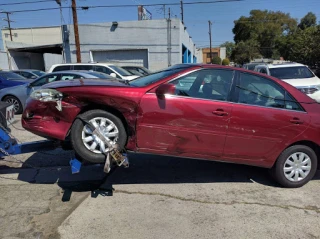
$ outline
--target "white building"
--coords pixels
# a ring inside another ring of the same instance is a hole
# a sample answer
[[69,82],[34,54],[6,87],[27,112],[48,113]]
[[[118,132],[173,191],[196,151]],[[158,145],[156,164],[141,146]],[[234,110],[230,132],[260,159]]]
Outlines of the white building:
[[[193,63],[197,62],[197,54],[195,45],[188,33],[185,26],[181,23],[180,19],[162,19],[158,20],[148,20],[104,23],[90,24],[79,24],[79,30],[81,57],[83,63],[92,61],[112,63],[120,65],[139,65],[144,66],[152,70],[159,70],[178,63]],[[32,68],[44,70],[48,70],[53,63],[65,63],[76,62],[76,50],[73,25],[63,25],[65,26],[28,28],[13,29],[13,41],[11,42],[8,30],[2,30],[2,37],[4,41],[4,49],[8,51],[9,55],[11,69]]]

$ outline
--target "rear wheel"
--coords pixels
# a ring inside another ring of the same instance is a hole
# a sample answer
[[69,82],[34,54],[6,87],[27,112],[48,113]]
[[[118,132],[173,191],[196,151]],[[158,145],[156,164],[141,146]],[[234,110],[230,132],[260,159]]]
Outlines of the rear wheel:
[[15,113],[20,114],[22,113],[23,109],[22,105],[19,99],[14,96],[7,96],[2,100],[6,102],[14,105],[14,109]]
[[312,179],[315,174],[317,169],[317,165],[318,161],[315,153],[310,147],[302,145],[295,145],[290,147],[283,151],[277,160],[275,164],[271,170],[272,175],[278,183],[285,187],[291,188],[295,188],[300,187],[304,185]]
[[[112,114],[108,112],[101,110],[90,110],[80,115],[75,121],[72,126],[71,131],[71,142],[76,154],[81,160],[88,161],[92,163],[102,163],[105,161],[105,157],[104,153],[108,152],[110,150],[108,146],[103,143],[100,139],[92,134],[92,130],[87,126],[83,120],[87,121],[91,123],[106,137],[114,144],[117,143],[120,147],[124,147],[127,139],[127,135],[124,127],[122,122],[119,118]],[[78,119],[80,118],[84,120]]]

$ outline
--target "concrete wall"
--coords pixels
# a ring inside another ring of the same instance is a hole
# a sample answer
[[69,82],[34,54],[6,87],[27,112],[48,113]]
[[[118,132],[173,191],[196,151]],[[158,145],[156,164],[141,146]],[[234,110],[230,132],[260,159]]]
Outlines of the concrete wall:
[[[55,26],[57,27],[46,27],[26,28],[12,29],[13,38],[13,42],[18,42],[35,45],[61,44],[62,40],[61,35],[61,30],[60,26]],[[2,36],[4,47],[5,50],[6,48],[6,41],[10,41],[10,39],[9,30],[2,30]]]
[[0,51],[0,70],[9,70],[8,57],[6,52]]
[[195,55],[197,59],[197,62],[195,63],[203,63],[203,56],[202,49],[198,48],[195,50]]
[[44,53],[43,56],[44,61],[45,71],[48,71],[53,64],[58,64],[63,63],[63,59],[62,55],[58,54]]
[[[148,49],[149,69],[154,71],[168,67],[168,23],[166,19],[161,19],[159,20],[150,20],[138,21],[118,22],[118,27],[112,27],[112,23],[83,24],[79,25],[79,31],[81,47],[81,55],[83,63],[90,61],[90,51],[96,50],[142,49]],[[171,19],[171,65],[181,63],[181,42],[189,43],[189,36],[187,36],[187,32],[184,33],[180,31],[180,20],[176,19]],[[72,62],[76,62],[76,58],[75,43],[72,25],[68,25],[69,33],[70,31],[69,42]],[[181,32],[183,35],[184,39],[180,41]]]
[[226,47],[221,47],[220,50],[220,57],[222,60],[226,58]]

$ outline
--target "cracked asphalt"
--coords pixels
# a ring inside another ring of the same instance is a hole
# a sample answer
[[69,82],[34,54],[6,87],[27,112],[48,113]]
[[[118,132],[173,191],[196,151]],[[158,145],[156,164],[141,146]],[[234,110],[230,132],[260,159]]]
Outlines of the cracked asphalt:
[[[134,154],[130,155],[130,169],[117,169],[100,188],[106,190],[97,190],[103,176],[101,165],[83,165],[80,174],[71,175],[69,161],[73,156],[73,152],[57,149],[46,152],[39,152],[15,156],[24,163],[0,162],[0,238],[104,238],[250,238],[320,238],[320,172],[318,171],[314,179],[304,187],[297,189],[282,189],[270,179],[267,170],[248,166],[195,160]],[[11,128],[14,135],[23,142],[35,141],[41,138],[21,130],[20,117],[16,115],[17,121]],[[7,156],[6,160],[14,161]]]

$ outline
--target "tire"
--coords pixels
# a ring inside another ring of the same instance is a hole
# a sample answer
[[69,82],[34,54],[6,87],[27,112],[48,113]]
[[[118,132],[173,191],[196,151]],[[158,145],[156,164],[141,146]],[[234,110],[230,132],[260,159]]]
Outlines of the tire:
[[[275,164],[270,170],[272,176],[278,183],[284,187],[289,188],[296,188],[300,187],[304,185],[312,179],[316,173],[318,160],[314,150],[307,146],[301,145],[294,145],[284,150],[278,158]],[[302,158],[301,162],[309,162],[307,163],[301,163],[305,166],[300,167],[299,164],[295,165],[295,159],[300,160],[300,156]],[[305,176],[298,172],[298,181],[294,178],[296,174],[295,170],[300,170],[303,169],[303,173],[307,175]],[[309,161],[307,160],[307,156],[311,160]],[[285,168],[287,171],[285,174]],[[293,175],[291,176],[292,171]],[[286,178],[289,177],[290,179]]]
[[[127,134],[124,126],[121,120],[116,116],[108,112],[101,110],[90,110],[78,116],[78,117],[74,122],[71,128],[71,143],[76,155],[79,159],[83,161],[87,161],[93,163],[101,163],[105,162],[105,155],[97,151],[102,150],[100,146],[96,146],[100,149],[95,149],[96,152],[94,152],[88,148],[92,146],[91,142],[95,142],[93,140],[87,143],[83,142],[82,135],[85,138],[91,135],[84,133],[85,122],[78,118],[80,117],[87,121],[99,119],[105,119],[108,121],[104,124],[109,124],[109,125],[113,124],[114,128],[114,132],[117,131],[118,136],[110,139],[116,142],[121,148],[125,146],[127,139]],[[105,148],[107,149],[107,145]]]
[[21,114],[23,111],[23,107],[20,101],[17,97],[13,96],[8,96],[4,97],[3,101],[9,103],[13,103],[14,105],[14,109],[16,114]]

